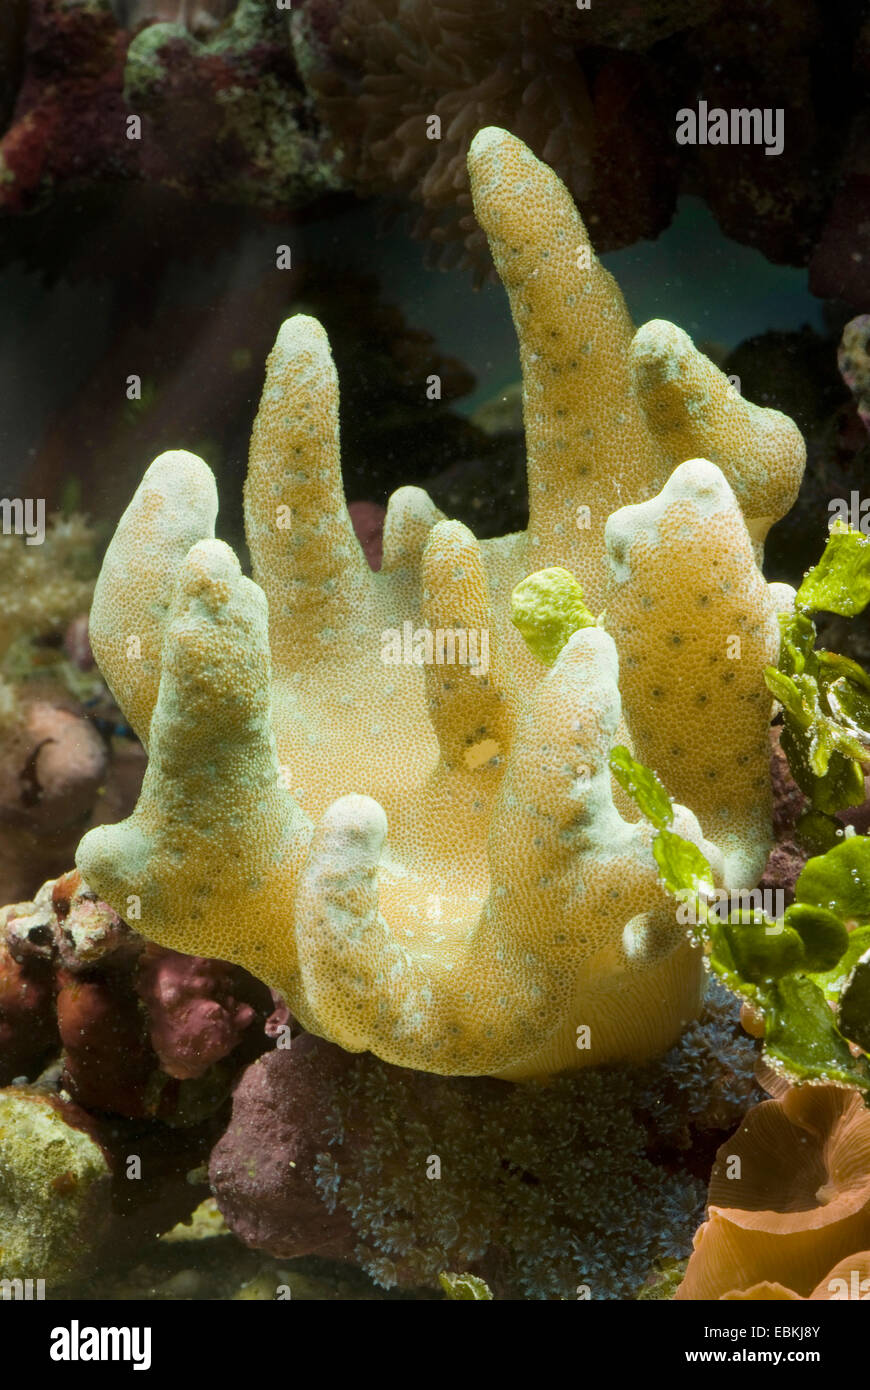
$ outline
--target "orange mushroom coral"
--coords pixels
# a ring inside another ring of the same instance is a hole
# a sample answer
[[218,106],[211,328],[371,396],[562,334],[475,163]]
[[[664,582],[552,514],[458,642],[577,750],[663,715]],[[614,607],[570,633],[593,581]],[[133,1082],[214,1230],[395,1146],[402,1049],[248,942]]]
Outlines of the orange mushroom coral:
[[848,1256],[836,1265],[813,1291],[809,1298],[815,1301],[870,1300],[870,1251],[865,1250]]
[[859,1287],[869,1272],[866,1255],[855,1254],[870,1245],[870,1114],[859,1094],[833,1086],[805,1086],[790,1088],[781,1098],[762,1103],[749,1112],[740,1130],[718,1150],[708,1194],[708,1219],[696,1233],[693,1254],[676,1297],[681,1300],[827,1298],[851,1296],[838,1285],[829,1291],[831,1279],[845,1279],[845,1288]]

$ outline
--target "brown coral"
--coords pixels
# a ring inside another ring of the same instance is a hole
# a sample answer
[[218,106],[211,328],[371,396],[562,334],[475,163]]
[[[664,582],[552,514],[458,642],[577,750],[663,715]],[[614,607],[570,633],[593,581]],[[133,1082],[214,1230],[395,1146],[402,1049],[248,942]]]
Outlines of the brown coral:
[[673,207],[675,176],[670,136],[655,112],[642,64],[632,53],[599,51],[582,66],[574,45],[601,42],[590,16],[579,12],[555,28],[544,5],[523,0],[481,0],[471,8],[462,0],[352,0],[340,7],[323,0],[293,17],[296,59],[312,90],[321,119],[332,132],[344,175],[358,191],[408,197],[421,208],[413,233],[442,247],[441,264],[474,264],[478,272],[490,264],[484,236],[473,219],[465,160],[475,131],[488,124],[506,125],[560,175],[579,204],[598,248],[606,250],[657,234],[668,223]]
[[751,1110],[739,1132],[720,1148],[709,1186],[709,1217],[696,1234],[694,1251],[677,1297],[685,1300],[849,1297],[830,1285],[841,1265],[858,1268],[861,1257],[850,1253],[865,1250],[870,1240],[870,1114],[858,1094],[832,1086],[808,1086],[788,1089],[780,1099],[767,1101]]

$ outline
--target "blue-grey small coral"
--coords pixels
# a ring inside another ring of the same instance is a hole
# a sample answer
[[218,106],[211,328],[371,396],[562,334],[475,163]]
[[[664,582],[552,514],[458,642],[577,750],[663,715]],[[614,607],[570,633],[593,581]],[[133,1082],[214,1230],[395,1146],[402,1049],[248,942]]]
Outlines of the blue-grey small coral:
[[[436,1078],[387,1065],[371,1057],[356,1058],[335,1094],[326,1147],[317,1160],[317,1187],[329,1210],[344,1209],[358,1238],[356,1259],[379,1285],[432,1284],[443,1269],[462,1269],[481,1274],[499,1296],[549,1300],[623,1299],[635,1296],[658,1261],[685,1258],[703,1209],[709,1149],[757,1097],[753,1075],[757,1045],[740,1029],[733,1000],[712,981],[703,1015],[664,1058],[645,1068],[615,1067],[590,1070],[542,1084],[511,1085],[486,1079]],[[421,1186],[419,1174],[436,1175]]]

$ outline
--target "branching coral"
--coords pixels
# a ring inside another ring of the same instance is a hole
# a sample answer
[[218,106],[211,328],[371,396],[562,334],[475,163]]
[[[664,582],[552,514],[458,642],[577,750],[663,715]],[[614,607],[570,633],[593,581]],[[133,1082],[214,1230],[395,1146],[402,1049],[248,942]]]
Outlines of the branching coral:
[[[192,454],[164,454],[152,465],[119,525],[99,579],[91,621],[95,655],[151,758],[139,805],[129,821],[88,834],[77,859],[87,882],[122,914],[135,902],[142,932],[172,949],[235,960],[278,989],[308,1030],[399,1064],[436,1072],[527,1077],[617,1059],[647,1058],[671,1044],[699,1006],[701,961],[674,920],[651,851],[651,827],[623,819],[614,803],[608,756],[621,724],[620,661],[628,727],[640,757],[654,744],[672,792],[700,814],[677,808],[679,827],[739,889],[753,884],[769,847],[770,791],[762,783],[770,705],[761,673],[778,656],[777,610],[788,598],[764,585],[754,561],[767,525],[794,499],[803,466],[802,438],[786,417],[744,404],[680,332],[657,322],[635,335],[617,287],[595,258],[578,213],[562,183],[512,135],[490,128],[476,136],[469,159],[476,211],[511,299],[523,366],[530,503],[529,532],[478,543],[463,525],[441,519],[424,492],[401,488],[389,502],[381,572],[369,572],[343,502],[338,442],[337,383],[323,329],[303,315],[285,322],[272,355],[252,441],[245,504],[254,583],[213,533],[217,501],[210,470]],[[524,574],[558,565],[577,574],[592,612],[608,606],[604,623],[575,632],[545,675],[509,622],[510,593]],[[717,461],[679,460],[680,440],[702,441]],[[647,718],[659,693],[668,734]]]

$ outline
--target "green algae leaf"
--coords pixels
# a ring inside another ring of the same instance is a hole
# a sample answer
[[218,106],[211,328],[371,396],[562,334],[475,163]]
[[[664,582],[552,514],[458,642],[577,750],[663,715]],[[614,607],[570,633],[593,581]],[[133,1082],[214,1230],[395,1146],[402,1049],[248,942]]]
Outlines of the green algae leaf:
[[798,901],[786,909],[783,919],[785,930],[793,930],[800,939],[805,957],[804,968],[808,973],[828,971],[834,968],[843,956],[849,945],[849,933],[841,917],[825,907]]
[[582,628],[595,625],[596,619],[584,604],[581,586],[570,572],[560,567],[551,567],[534,573],[519,583],[512,592],[511,618],[532,654],[545,665],[552,665],[572,634]]
[[864,797],[864,778],[861,765],[855,758],[846,756],[837,749],[828,752],[826,771],[821,777],[813,769],[813,760],[818,758],[818,745],[811,736],[794,730],[787,715],[781,739],[781,745],[787,757],[792,774],[800,789],[809,797],[813,809],[829,815],[845,807],[862,804]]
[[870,1072],[864,1059],[854,1059],[847,1042],[837,1027],[834,1016],[821,989],[807,975],[790,975],[783,978],[763,992],[762,1004],[765,1022],[764,1053],[766,1058],[795,1081],[814,1080],[837,1082],[864,1089],[870,1088]]
[[469,1274],[454,1274],[442,1272],[438,1274],[439,1282],[447,1300],[452,1301],[493,1301],[493,1295],[486,1282],[476,1276]]
[[753,998],[758,994],[756,987],[740,976],[734,958],[724,924],[709,918],[706,929],[710,944],[710,954],[709,961],[711,969],[727,988],[737,995]]
[[[769,984],[802,968],[806,959],[801,936],[792,928],[762,920],[755,920],[759,914],[734,914],[721,928],[727,940],[735,969],[741,978],[754,984]],[[740,920],[750,917],[754,920]]]
[[763,675],[769,690],[782,705],[784,721],[782,746],[797,784],[811,800],[812,809],[831,816],[844,806],[862,803],[864,797],[862,764],[870,760],[870,678],[857,663],[837,654],[815,650],[816,627],[806,613],[780,614],[781,646],[778,667],[768,667]]
[[673,821],[673,812],[671,800],[657,774],[634,758],[626,747],[618,744],[610,753],[610,768],[618,783],[633,800],[642,814],[660,831]]
[[794,828],[794,834],[798,844],[812,855],[822,855],[839,843],[843,842],[845,826],[836,817],[820,811],[808,810],[801,815]]
[[870,694],[870,676],[859,663],[838,653],[831,652],[825,649],[819,649],[814,654],[818,662],[821,676],[827,681],[847,680],[858,688]]
[[[827,710],[840,727],[844,737],[851,735],[855,751],[854,756],[870,760],[870,677],[858,663],[837,653],[819,650],[816,654],[815,676]],[[840,744],[843,751],[847,751],[844,744]]]
[[[610,756],[614,776],[658,830],[651,847],[664,885],[673,895],[695,901],[700,934],[709,942],[709,968],[736,994],[752,1000],[765,1019],[765,1057],[794,1081],[825,1080],[870,1090],[870,1069],[865,1058],[854,1060],[847,1038],[870,1040],[870,951],[865,962],[851,956],[855,948],[844,921],[858,904],[870,923],[870,841],[852,836],[806,864],[796,888],[796,900],[778,922],[755,910],[731,914],[724,922],[708,909],[706,899],[713,888],[712,868],[699,848],[668,828],[673,819],[672,804],[657,776],[619,745]],[[839,1029],[827,999],[836,1000],[841,989],[840,1014],[847,999],[845,1016],[852,1033]],[[853,968],[844,988],[845,961]]]
[[858,959],[847,980],[839,1001],[838,1012],[838,1024],[843,1035],[865,1051],[870,1051],[870,949]]
[[819,562],[805,577],[797,593],[796,604],[799,609],[830,612],[851,618],[862,612],[870,600],[870,539],[851,529],[835,529],[831,533]]
[[[829,698],[833,691],[835,699],[847,688],[838,681],[826,688],[817,674],[806,673],[790,677],[770,666],[764,673],[768,689],[782,705],[786,724],[793,737],[804,736],[805,746],[803,758],[815,778],[825,777],[833,752],[839,752],[846,758],[863,758],[868,752],[859,734],[839,717],[840,701],[833,713]],[[856,701],[849,695],[843,707],[857,708]]]
[[781,613],[778,618],[781,635],[781,648],[779,666],[784,673],[790,676],[803,674],[808,663],[812,663],[815,656],[815,643],[817,634],[815,624],[805,613]]
[[856,835],[846,839],[825,854],[808,860],[797,880],[795,887],[795,901],[824,908],[846,922],[854,922],[861,926],[870,923],[870,838]]
[[764,673],[765,683],[773,696],[782,705],[784,713],[791,716],[801,730],[808,728],[813,720],[812,704],[807,701],[805,692],[795,679],[774,667],[766,667]]
[[863,773],[857,760],[866,756],[866,750],[855,732],[829,713],[824,690],[820,688],[816,675],[808,671],[790,676],[772,666],[764,671],[766,686],[783,707],[784,725],[781,742],[795,780],[812,802],[813,808],[830,814],[846,805],[859,804],[863,799]]
[[813,980],[823,991],[828,1000],[835,1003],[839,1001],[847,978],[858,961],[866,952],[870,951],[870,925],[857,928],[850,933],[846,951],[833,968],[824,972],[808,972]]
[[713,873],[708,861],[697,846],[674,832],[663,827],[653,842],[653,854],[660,871],[661,877],[667,889],[674,894],[690,891],[701,894],[712,890],[714,886]]
[[[724,922],[708,908],[706,899],[714,887],[711,867],[699,848],[667,827],[673,822],[673,805],[658,777],[620,745],[611,752],[612,773],[657,830],[652,849],[664,886],[677,897],[695,902],[700,933],[709,942],[709,968],[735,993],[753,1001],[765,1020],[765,1055],[793,1080],[826,1080],[870,1090],[870,1069],[865,1058],[854,1059],[847,1038],[861,1045],[861,1037],[870,1041],[870,950],[860,956],[861,941],[850,935],[845,920],[870,921],[870,842],[864,837],[849,837],[808,862],[796,885],[796,900],[778,922],[757,911],[733,913]],[[852,1033],[838,1027],[828,999],[838,1002]],[[825,837],[837,834],[838,823],[830,816],[821,816]]]
[[825,687],[826,700],[833,716],[839,720],[843,728],[849,731],[853,734],[861,756],[870,758],[870,692],[850,678],[839,677]]

